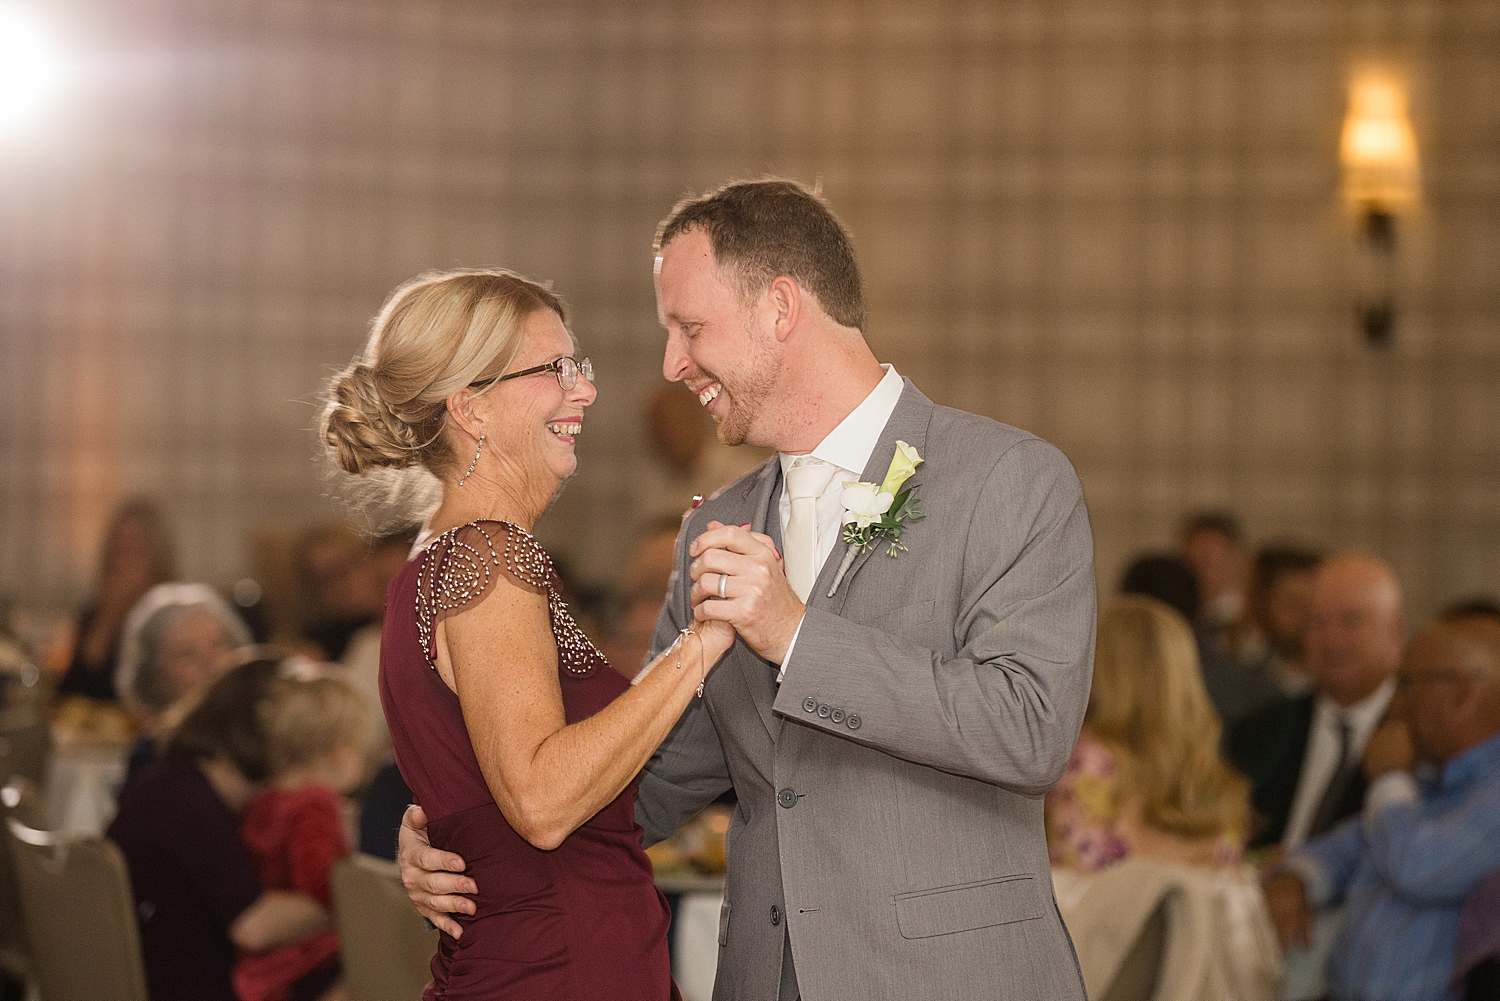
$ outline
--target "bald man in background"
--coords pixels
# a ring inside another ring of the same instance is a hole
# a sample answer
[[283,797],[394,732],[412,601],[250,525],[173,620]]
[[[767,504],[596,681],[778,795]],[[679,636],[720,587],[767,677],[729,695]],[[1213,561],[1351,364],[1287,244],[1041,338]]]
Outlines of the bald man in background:
[[1400,586],[1390,568],[1380,559],[1360,554],[1340,554],[1323,562],[1314,581],[1306,649],[1314,690],[1306,695],[1279,701],[1232,726],[1226,741],[1227,758],[1252,782],[1252,804],[1264,826],[1252,838],[1251,847],[1281,846],[1294,851],[1305,839],[1324,833],[1361,808],[1366,785],[1358,767],[1365,743],[1384,716],[1394,692],[1394,674],[1400,660],[1407,632]]
[[1345,903],[1343,926],[1333,946],[1329,969],[1330,997],[1338,1001],[1439,1001],[1449,995],[1460,912],[1468,895],[1484,876],[1500,867],[1500,625],[1480,616],[1442,622],[1423,632],[1410,646],[1397,677],[1400,690],[1388,719],[1368,741],[1362,767],[1370,786],[1361,816],[1304,845],[1266,885],[1267,901],[1284,946],[1308,942],[1312,907]]
[[[1367,787],[1360,765],[1365,744],[1385,716],[1395,690],[1394,676],[1404,648],[1407,631],[1401,588],[1389,566],[1373,556],[1345,553],[1323,562],[1314,580],[1305,650],[1313,691],[1271,704],[1233,724],[1225,738],[1226,757],[1251,780],[1252,805],[1259,822],[1249,846],[1271,849],[1270,863],[1360,811]],[[1339,928],[1341,908],[1327,905],[1314,913],[1311,933],[1286,953],[1282,993],[1283,1001],[1311,1001],[1325,996],[1327,960]]]

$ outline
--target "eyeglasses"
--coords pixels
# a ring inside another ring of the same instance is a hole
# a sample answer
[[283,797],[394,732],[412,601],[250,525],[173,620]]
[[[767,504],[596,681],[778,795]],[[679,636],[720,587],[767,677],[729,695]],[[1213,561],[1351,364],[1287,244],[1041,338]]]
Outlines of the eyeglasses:
[[594,370],[590,358],[585,357],[580,360],[565,356],[553,362],[486,380],[477,381],[469,384],[469,388],[483,388],[492,384],[544,372],[553,372],[562,390],[566,392],[572,390],[576,385],[580,374],[587,382],[594,383]]

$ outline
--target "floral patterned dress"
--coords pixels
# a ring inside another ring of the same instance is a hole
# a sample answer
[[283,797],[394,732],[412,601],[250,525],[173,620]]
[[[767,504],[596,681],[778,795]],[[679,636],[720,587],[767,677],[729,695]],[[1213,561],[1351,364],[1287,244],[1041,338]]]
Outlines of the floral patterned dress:
[[1045,799],[1047,837],[1052,864],[1087,871],[1095,871],[1127,857],[1131,847],[1121,824],[1122,810],[1118,770],[1113,752],[1085,729],[1081,734],[1064,773]]
[[[1056,786],[1045,796],[1046,826],[1051,864],[1091,873],[1133,855],[1137,846],[1139,822],[1123,771],[1114,751],[1085,728],[1081,734],[1068,764]],[[1241,861],[1244,847],[1234,831],[1218,837],[1213,849],[1214,863],[1230,866]]]

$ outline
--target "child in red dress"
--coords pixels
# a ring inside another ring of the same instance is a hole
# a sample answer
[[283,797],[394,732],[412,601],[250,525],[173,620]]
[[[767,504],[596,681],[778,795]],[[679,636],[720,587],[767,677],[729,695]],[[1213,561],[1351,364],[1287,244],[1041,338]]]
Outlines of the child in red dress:
[[[341,794],[354,791],[362,781],[371,730],[368,705],[350,685],[334,678],[279,679],[263,708],[269,750],[270,780],[245,809],[240,833],[251,853],[265,889],[299,890],[331,909],[329,878],[332,863],[351,853],[340,810]],[[241,954],[234,969],[234,987],[243,1001],[297,1001],[304,996],[330,1001],[343,997],[338,964],[338,938],[331,928],[262,954]]]

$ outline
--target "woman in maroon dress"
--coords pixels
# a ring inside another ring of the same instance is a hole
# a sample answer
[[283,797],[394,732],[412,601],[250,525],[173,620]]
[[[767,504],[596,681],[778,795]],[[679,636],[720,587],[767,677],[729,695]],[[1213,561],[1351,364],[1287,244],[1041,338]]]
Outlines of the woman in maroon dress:
[[659,659],[670,667],[644,672],[633,686],[613,671],[572,619],[559,595],[559,579],[529,531],[576,465],[574,443],[595,393],[589,359],[577,359],[561,301],[547,288],[503,271],[466,271],[424,276],[395,291],[377,319],[363,354],[332,382],[322,436],[348,473],[419,466],[442,481],[442,501],[427,523],[426,543],[389,587],[381,650],[381,696],[401,771],[428,817],[432,844],[463,856],[478,887],[473,914],[442,935],[427,999],[666,999],[673,996],[666,942],[669,911],[655,887],[632,812],[636,776],[733,639],[722,623],[703,623]]

